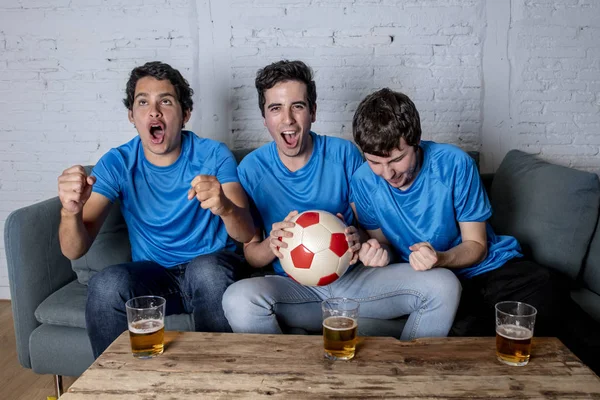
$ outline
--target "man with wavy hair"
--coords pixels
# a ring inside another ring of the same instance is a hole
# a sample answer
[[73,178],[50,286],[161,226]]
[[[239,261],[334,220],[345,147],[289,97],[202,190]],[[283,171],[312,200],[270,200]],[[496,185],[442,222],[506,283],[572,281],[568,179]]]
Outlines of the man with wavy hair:
[[237,279],[241,259],[234,253],[235,245],[229,236],[241,242],[250,241],[254,230],[245,194],[239,183],[234,157],[224,144],[196,136],[193,132],[182,130],[193,112],[192,90],[179,71],[162,62],[150,62],[132,70],[126,89],[125,105],[130,119],[139,135],[118,148],[112,149],[101,158],[89,176],[80,164],[65,170],[58,179],[58,189],[62,207],[59,234],[62,253],[70,259],[77,259],[87,252],[103,224],[112,203],[118,200],[129,231],[133,262],[111,266],[94,275],[89,281],[86,314],[86,324],[95,358],[99,356],[113,340],[127,328],[125,303],[128,299],[143,295],[158,295],[166,298],[166,314],[193,313],[196,331],[231,331],[221,308],[222,296],[226,288]]

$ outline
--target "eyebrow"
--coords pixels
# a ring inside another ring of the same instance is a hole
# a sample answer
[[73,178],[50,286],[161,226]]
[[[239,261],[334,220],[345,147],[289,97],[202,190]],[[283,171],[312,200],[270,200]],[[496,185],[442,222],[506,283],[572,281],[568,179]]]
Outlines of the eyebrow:
[[[401,159],[405,157],[406,155],[405,153],[400,155],[399,156],[392,159],[387,162],[388,163],[396,161]],[[377,164],[381,164],[382,163],[378,161],[372,160],[368,157],[365,154],[365,159],[370,162],[373,163]]]
[[[295,105],[300,104],[306,106],[307,104],[307,102],[305,101],[297,101],[292,103],[292,105]],[[272,103],[267,106],[268,110],[269,109],[275,106],[280,106],[283,104],[281,103]]]
[[[172,93],[168,92],[164,92],[164,93],[159,94],[159,98],[170,97],[176,98],[174,97],[176,96]],[[139,92],[141,93],[136,94],[134,98],[135,99],[137,99],[139,97],[148,96],[148,93],[143,92]]]

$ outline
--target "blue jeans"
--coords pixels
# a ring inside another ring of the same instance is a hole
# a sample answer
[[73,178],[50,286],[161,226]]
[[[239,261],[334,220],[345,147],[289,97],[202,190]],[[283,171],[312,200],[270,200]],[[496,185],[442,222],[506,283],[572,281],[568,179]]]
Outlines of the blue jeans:
[[287,277],[275,275],[242,280],[230,286],[223,297],[223,306],[225,314],[234,332],[275,334],[282,333],[280,323],[291,328],[299,328],[313,332],[322,330],[321,301],[333,297],[350,297],[360,302],[359,316],[382,319],[393,319],[406,315],[410,315],[401,335],[401,339],[406,340],[422,337],[438,337],[447,336],[452,324],[460,300],[461,286],[454,273],[446,269],[438,268],[426,271],[415,271],[407,264],[394,264],[381,268],[369,268],[359,264],[336,281],[327,286],[319,287],[304,286]]
[[223,293],[238,277],[238,266],[242,264],[242,259],[234,253],[222,251],[216,253],[198,256],[187,264],[183,264],[170,268],[166,268],[154,262],[135,262],[109,266],[93,276],[88,283],[88,295],[86,309],[86,325],[95,359],[127,328],[125,302],[134,297],[146,295],[157,295],[166,298],[165,315],[188,313],[193,314],[196,331],[220,332],[232,332],[224,315],[221,305]]

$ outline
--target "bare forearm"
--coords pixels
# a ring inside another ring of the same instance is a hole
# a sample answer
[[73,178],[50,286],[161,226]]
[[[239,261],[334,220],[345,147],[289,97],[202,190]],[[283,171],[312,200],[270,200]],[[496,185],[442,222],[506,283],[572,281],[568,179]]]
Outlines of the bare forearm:
[[445,252],[437,252],[438,257],[438,261],[435,265],[436,267],[457,268],[465,268],[470,267],[484,260],[487,255],[487,248],[475,241],[466,241]]
[[68,258],[72,260],[82,257],[90,248],[92,241],[83,221],[81,213],[73,215],[61,210],[61,220],[59,228],[59,239],[62,253]]
[[248,209],[239,207],[233,203],[231,203],[229,212],[221,216],[227,231],[230,236],[237,241],[242,243],[246,243],[250,241],[254,235],[254,226],[253,221]]
[[258,241],[246,244],[244,248],[244,253],[246,260],[252,267],[257,268],[261,268],[271,263],[276,257],[271,250],[269,244],[269,239],[264,240],[258,243]]

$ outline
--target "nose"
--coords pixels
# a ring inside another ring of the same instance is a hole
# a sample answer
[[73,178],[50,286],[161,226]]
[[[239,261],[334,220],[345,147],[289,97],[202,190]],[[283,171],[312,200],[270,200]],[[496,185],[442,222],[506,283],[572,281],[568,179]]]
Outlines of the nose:
[[283,122],[288,125],[294,124],[295,120],[292,109],[290,108],[284,112],[284,117],[283,115],[284,120]]
[[382,177],[387,180],[392,180],[395,174],[394,170],[388,165],[387,164],[383,166],[382,171]]
[[153,103],[150,106],[150,116],[154,118],[158,118],[158,117],[162,116],[162,114],[158,105],[159,104]]

